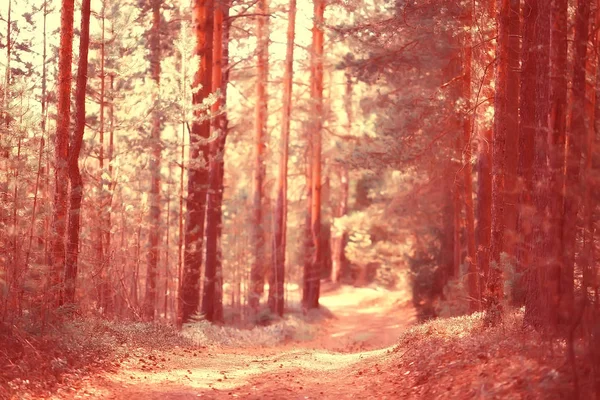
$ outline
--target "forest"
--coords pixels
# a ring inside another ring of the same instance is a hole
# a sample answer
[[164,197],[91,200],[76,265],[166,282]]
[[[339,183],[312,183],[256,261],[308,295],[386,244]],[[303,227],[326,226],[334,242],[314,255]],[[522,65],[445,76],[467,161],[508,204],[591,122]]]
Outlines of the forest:
[[136,399],[231,398],[397,398],[600,399],[600,262],[595,259],[600,243],[600,79],[600,0],[1,0],[0,11],[0,399]]

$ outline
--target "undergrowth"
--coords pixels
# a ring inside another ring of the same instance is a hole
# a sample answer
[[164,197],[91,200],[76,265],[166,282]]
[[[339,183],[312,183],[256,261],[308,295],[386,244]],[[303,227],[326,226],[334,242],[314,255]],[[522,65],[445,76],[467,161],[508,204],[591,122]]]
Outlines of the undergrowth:
[[262,316],[262,325],[247,330],[229,326],[218,326],[202,320],[187,324],[181,332],[172,326],[156,323],[126,322],[116,322],[95,318],[81,318],[70,320],[61,317],[43,326],[25,321],[20,321],[12,325],[0,325],[0,399],[11,398],[43,397],[53,392],[62,385],[73,385],[83,377],[97,371],[110,371],[119,367],[122,362],[131,357],[142,357],[155,351],[166,351],[177,348],[198,349],[210,346],[224,346],[241,347],[260,346],[269,347],[289,340],[300,341],[310,340],[315,336],[317,328],[311,323],[327,317],[327,310],[304,314],[298,312],[287,314],[283,319],[270,314]]
[[35,393],[39,395],[53,391],[58,385],[73,380],[77,380],[82,376],[99,369],[110,369],[115,367],[135,349],[145,350],[166,349],[176,346],[193,346],[192,342],[184,337],[172,327],[156,324],[124,322],[113,322],[95,318],[83,318],[70,321],[59,321],[45,326],[26,324],[0,325],[0,398],[9,398],[16,395],[20,398],[28,393]]

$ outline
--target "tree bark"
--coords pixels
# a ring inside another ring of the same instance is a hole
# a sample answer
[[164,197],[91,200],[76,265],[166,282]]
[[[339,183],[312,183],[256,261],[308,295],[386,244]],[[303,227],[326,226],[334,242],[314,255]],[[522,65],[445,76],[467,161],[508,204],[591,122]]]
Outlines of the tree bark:
[[[184,259],[183,255],[184,241],[184,198],[185,156],[186,148],[185,144],[186,128],[187,125],[185,107],[183,103],[181,106],[181,127],[180,160],[179,199],[178,232],[178,258],[177,281],[177,294],[176,327],[181,328],[183,321],[183,299],[182,295],[183,285],[183,269]],[[186,88],[187,82],[186,55],[182,51],[180,55],[181,59],[181,89],[183,102],[187,101],[187,92]]]
[[296,15],[296,0],[290,0],[288,14],[287,42],[285,66],[283,81],[284,90],[283,97],[283,110],[281,128],[279,171],[277,186],[277,198],[275,214],[274,254],[269,286],[269,297],[268,301],[271,312],[283,316],[284,306],[284,294],[287,229],[287,189],[289,142],[292,102],[294,50]]
[[471,161],[472,153],[471,137],[473,128],[473,116],[471,108],[471,104],[472,76],[471,72],[472,56],[472,34],[470,29],[473,25],[473,12],[474,2],[470,2],[466,6],[464,18],[464,26],[470,28],[465,34],[465,39],[463,45],[463,98],[465,102],[463,121],[463,138],[464,152],[463,171],[466,220],[467,235],[468,265],[468,290],[470,299],[469,306],[471,312],[477,311],[480,306],[479,276],[475,240],[474,205],[473,200],[472,167]]
[[504,210],[505,232],[503,249],[512,265],[516,265],[517,247],[519,246],[517,229],[519,210],[518,206],[519,202],[518,172],[520,148],[519,143],[520,132],[519,123],[519,111],[521,68],[521,45],[520,41],[521,29],[521,0],[509,0],[510,14],[508,18],[508,62],[506,95],[507,99],[506,107],[507,117],[505,122],[507,126],[506,131],[511,133],[506,138],[506,149],[512,149],[505,153],[506,164],[504,174],[505,184],[504,188],[505,194]]
[[551,18],[552,10],[550,4],[540,1],[537,5],[537,17],[534,29],[534,48],[533,61],[536,65],[533,85],[534,93],[533,137],[532,200],[529,217],[531,225],[531,254],[530,263],[525,265],[526,287],[526,306],[524,322],[536,327],[552,323],[548,318],[554,317],[549,314],[551,298],[555,292],[551,281],[548,276],[553,267],[552,257],[548,255],[549,250],[548,230],[552,231],[549,210],[550,179],[550,170],[548,166],[550,155],[548,147],[548,116],[550,112],[549,90]]
[[[526,284],[525,274],[531,263],[532,227],[532,194],[534,189],[533,182],[533,165],[535,126],[535,98],[531,95],[523,95],[519,97],[520,114],[518,146],[519,150],[516,191],[518,195],[518,210],[517,239],[516,245],[517,251],[517,259],[516,270],[521,276],[518,280],[513,290],[513,300],[522,306],[525,302]],[[527,94],[535,93],[535,88],[537,66],[535,59],[537,50],[534,30],[538,13],[538,6],[537,2],[524,2],[522,9],[523,20],[522,27],[522,60],[520,93]]]
[[[340,277],[343,273],[344,257],[344,250],[347,237],[346,232],[334,228],[331,237],[332,266],[331,271],[331,281],[335,283],[339,282]],[[338,173],[340,188],[338,202],[334,210],[334,218],[340,218],[346,215],[349,192],[349,177],[347,165],[339,164],[336,169]],[[345,104],[347,119],[346,134],[351,135],[353,122],[352,103],[352,77],[347,75]]]
[[492,146],[492,210],[490,254],[490,268],[487,281],[486,318],[488,323],[493,325],[498,323],[502,316],[502,299],[503,295],[501,261],[501,254],[504,238],[504,175],[506,147],[506,138],[513,132],[508,132],[508,103],[507,99],[509,60],[508,56],[509,44],[510,4],[509,0],[498,0],[497,4],[498,14],[497,29],[498,33],[497,40],[496,88],[494,126]]
[[52,219],[52,242],[51,263],[52,269],[50,283],[54,301],[57,305],[60,299],[61,275],[65,265],[65,238],[67,222],[68,194],[68,149],[70,118],[71,86],[72,80],[72,52],[74,9],[74,0],[62,0],[58,76],[58,91],[57,122],[55,142],[55,184],[54,203]]
[[581,180],[580,175],[582,155],[582,147],[590,121],[586,117],[586,61],[589,36],[590,8],[590,1],[580,0],[577,3],[577,9],[575,15],[575,33],[572,88],[572,94],[569,111],[571,124],[567,148],[566,181],[564,208],[564,221],[562,234],[563,246],[562,269],[560,273],[560,286],[561,308],[569,313],[573,313],[574,299],[574,278],[575,260],[577,249],[577,221],[581,200]]
[[[209,146],[207,140],[210,136],[210,121],[206,116],[204,110],[194,110],[195,117],[190,134],[190,159],[188,173],[188,183],[187,214],[185,228],[185,241],[184,264],[181,292],[181,310],[182,322],[186,322],[199,311],[200,293],[200,276],[202,261],[202,253],[208,183],[209,178],[208,163]],[[196,38],[196,45],[195,54],[200,57],[200,63],[194,79],[194,91],[192,103],[196,107],[200,107],[205,99],[210,95],[212,75],[213,17],[213,0],[195,0],[193,11],[194,26]]]
[[157,295],[157,271],[160,255],[159,249],[161,202],[160,196],[161,178],[160,170],[161,166],[161,139],[160,89],[161,53],[160,48],[161,44],[160,39],[161,0],[152,0],[152,17],[153,23],[150,38],[150,57],[151,77],[155,84],[153,96],[154,100],[152,115],[151,140],[152,152],[149,165],[151,175],[149,241],[147,260],[146,287],[145,297],[142,315],[145,321],[154,321]]
[[218,92],[219,96],[217,101],[212,107],[214,118],[212,122],[212,130],[217,137],[211,144],[211,152],[207,211],[206,242],[206,268],[202,307],[202,313],[208,321],[222,321],[222,270],[221,247],[222,225],[222,204],[224,188],[224,156],[228,125],[226,106],[227,87],[229,75],[228,66],[229,16],[229,6],[225,4],[215,6],[214,39],[212,81],[213,92]]
[[[548,250],[550,274],[555,290],[555,294],[558,295],[562,267],[564,214],[565,160],[566,131],[567,121],[567,90],[568,74],[567,70],[568,42],[568,0],[554,0],[552,4],[551,17],[550,52],[550,77],[549,94],[550,108],[549,127],[551,134],[548,140],[550,178],[548,190],[549,202],[549,225],[551,229],[548,236]],[[544,291],[550,288],[539,288]]]
[[106,225],[105,227],[105,220],[107,213],[105,201],[104,150],[105,116],[105,99],[106,95],[105,66],[105,60],[106,56],[105,51],[106,43],[105,39],[106,5],[106,0],[102,0],[101,13],[100,66],[99,133],[99,147],[98,151],[99,171],[99,192],[98,199],[100,204],[99,211],[99,220],[96,229],[94,246],[96,253],[97,274],[100,278],[98,286],[98,302],[103,314],[107,314],[108,310],[109,296],[109,286],[107,270],[105,263],[105,254],[104,241]]
[[260,298],[264,290],[265,270],[265,230],[263,216],[264,189],[266,169],[265,163],[266,149],[268,100],[267,96],[269,36],[268,27],[268,9],[267,0],[258,0],[258,13],[261,15],[257,17],[257,70],[256,93],[255,122],[255,162],[253,182],[252,229],[253,263],[251,267],[251,289],[249,295],[249,304],[252,309],[258,309]]
[[[484,295],[487,278],[489,270],[489,250],[491,238],[491,218],[492,196],[492,153],[493,125],[484,130],[479,148],[479,153],[477,165],[477,233],[477,260],[478,266],[480,297]],[[484,71],[484,83],[487,87],[487,96],[491,105],[493,105],[493,98],[495,94],[495,89],[491,86],[494,79],[493,70],[489,72],[487,68],[493,65],[495,54],[495,45],[491,40],[496,34],[495,24],[493,22],[488,33],[490,41],[489,45],[481,48],[480,53],[484,63],[486,63],[486,68]],[[490,21],[494,21],[496,14],[496,3],[493,1],[488,4],[488,9]]]
[[324,115],[323,110],[323,77],[324,21],[325,0],[314,0],[314,17],[311,64],[311,94],[314,110],[313,119],[311,126],[311,143],[312,147],[311,158],[311,233],[313,250],[311,262],[305,270],[304,275],[303,308],[308,309],[318,308],[319,304],[320,284],[320,277],[323,260],[321,234],[321,159],[322,131]]
[[90,38],[90,19],[91,11],[90,0],[83,0],[81,14],[81,29],[79,47],[79,56],[76,82],[75,103],[75,122],[74,131],[70,142],[68,162],[70,186],[71,184],[69,211],[66,257],[64,276],[64,296],[63,301],[68,304],[75,304],[75,293],[78,265],[81,211],[81,205],[83,194],[83,182],[78,163],[84,135],[86,114],[85,110],[88,66],[88,54]]

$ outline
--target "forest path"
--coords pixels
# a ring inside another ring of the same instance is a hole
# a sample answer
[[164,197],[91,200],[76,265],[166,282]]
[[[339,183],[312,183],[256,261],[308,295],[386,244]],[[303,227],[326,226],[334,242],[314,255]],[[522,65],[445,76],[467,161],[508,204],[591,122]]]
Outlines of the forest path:
[[318,334],[309,341],[288,343],[269,348],[250,348],[212,347],[194,352],[183,349],[177,349],[159,354],[150,361],[139,360],[123,363],[117,372],[93,377],[77,392],[65,397],[64,393],[60,398],[145,399],[190,399],[201,398],[214,399],[235,398],[266,399],[365,398],[364,388],[354,385],[355,379],[365,371],[376,371],[378,362],[390,352],[400,333],[415,321],[414,309],[401,304],[406,300],[401,293],[367,288],[338,287],[322,295],[321,304],[332,312],[333,318],[320,321]]

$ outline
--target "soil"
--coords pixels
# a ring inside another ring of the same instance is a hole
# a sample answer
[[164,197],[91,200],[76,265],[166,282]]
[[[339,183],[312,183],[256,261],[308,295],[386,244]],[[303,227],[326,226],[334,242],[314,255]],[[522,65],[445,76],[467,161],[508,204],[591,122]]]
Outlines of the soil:
[[[223,399],[227,398],[262,399],[326,399],[371,398],[375,389],[380,389],[387,383],[371,377],[367,380],[362,377],[378,370],[380,364],[388,358],[394,357],[393,348],[400,334],[416,321],[414,309],[406,304],[406,300],[401,293],[369,288],[338,287],[323,294],[320,304],[331,312],[331,318],[320,319],[316,337],[302,341],[296,340],[269,348],[261,347],[252,348],[210,347],[194,350],[180,348],[154,353],[148,357],[138,358],[132,357],[122,363],[116,370],[89,377],[77,388],[63,388],[55,395],[55,399],[95,398],[100,399]],[[396,398],[393,388],[388,388],[376,398]]]

